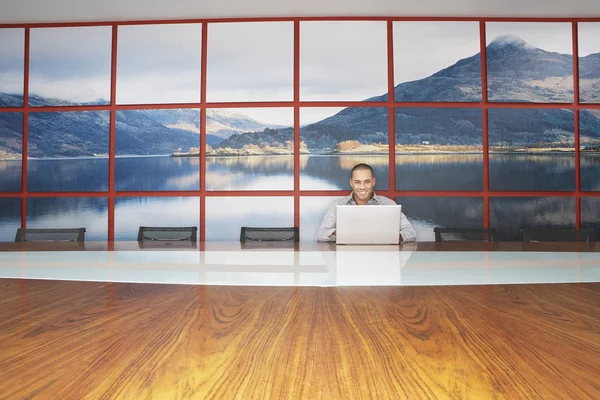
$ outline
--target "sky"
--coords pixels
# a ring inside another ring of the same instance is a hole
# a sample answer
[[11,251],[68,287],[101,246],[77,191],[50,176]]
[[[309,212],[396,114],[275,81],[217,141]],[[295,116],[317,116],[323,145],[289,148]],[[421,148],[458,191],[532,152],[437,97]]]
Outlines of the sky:
[[142,25],[120,26],[118,33],[117,77],[117,104],[156,103],[200,103],[200,95],[202,28],[202,24],[176,24],[166,25]]
[[[358,101],[387,92],[387,30],[385,21],[301,21],[300,29],[300,101]],[[208,102],[247,101],[293,101],[293,22],[235,22],[231,23],[212,23],[208,25],[207,98]],[[119,26],[117,61],[117,104],[200,102],[202,24],[185,24]],[[89,102],[110,97],[111,27],[31,28],[30,92],[50,97],[57,97],[79,102]],[[477,22],[399,22],[393,24],[395,84],[426,77],[463,59],[479,53],[479,27]],[[517,35],[534,47],[566,54],[572,53],[571,23],[511,22],[488,22],[486,26],[487,45],[500,35]],[[21,92],[23,85],[23,63],[24,29],[0,29],[0,91]],[[600,52],[600,23],[579,23],[580,55]],[[311,123],[333,114],[340,109],[303,109],[301,125]],[[289,126],[287,110],[277,109],[282,115],[257,110],[256,120]]]
[[393,27],[394,61],[394,77],[395,85],[405,82],[421,79],[429,76],[451,65],[455,64],[458,60],[470,57],[480,52],[479,22],[408,22],[394,22]]
[[24,48],[24,29],[17,28],[13,29],[0,29],[0,92],[13,93],[21,93],[23,89]]
[[306,101],[333,101],[337,100],[358,101],[371,97],[381,95],[387,92],[387,27],[384,21],[318,21],[314,22],[300,22],[300,99]]
[[251,22],[249,23],[214,23],[208,25],[207,62],[207,102],[256,101],[293,101],[293,22]]
[[600,53],[600,42],[597,40],[600,36],[600,22],[592,22],[588,23],[578,23],[578,53],[580,57],[586,56],[590,54],[596,53]]

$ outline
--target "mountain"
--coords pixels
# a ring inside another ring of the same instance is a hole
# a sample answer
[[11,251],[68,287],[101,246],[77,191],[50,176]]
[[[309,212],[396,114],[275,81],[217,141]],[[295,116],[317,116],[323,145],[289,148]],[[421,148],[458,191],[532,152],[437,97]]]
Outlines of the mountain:
[[258,121],[243,114],[221,109],[212,109],[207,111],[207,123],[206,132],[224,139],[228,138],[232,135],[247,132],[252,132],[261,131],[268,128],[272,129],[285,128],[284,126],[271,124],[266,124]]
[[[199,129],[200,115],[199,110],[189,109],[173,109],[163,110],[123,110],[117,112],[116,127],[116,154],[169,154],[180,149],[186,151],[193,147],[199,147]],[[55,112],[31,113],[29,119],[29,155],[33,157],[64,157],[89,156],[108,153],[109,112],[105,111],[82,111],[80,112]],[[219,110],[210,110],[207,116],[207,127],[218,127],[218,129],[209,129],[206,138],[207,145],[215,146],[226,137],[248,130],[264,129],[270,126],[238,113]],[[22,118],[21,113],[0,113],[0,156],[21,154]],[[51,105],[56,106],[71,106],[79,104],[59,99],[50,99],[35,95],[30,95],[29,100],[31,106]],[[0,107],[21,106],[24,98],[20,95],[0,93]]]
[[[573,100],[572,56],[538,49],[513,36],[495,38],[487,47],[488,95],[490,101],[543,102],[569,102]],[[119,111],[117,115],[117,154],[163,154],[198,146],[199,111],[193,110],[141,110]],[[108,112],[82,112],[78,113],[32,113],[30,124],[30,154],[40,156],[88,155],[107,152]],[[480,109],[462,108],[395,108],[395,140],[397,144],[468,145],[481,146],[482,118]],[[536,145],[540,147],[563,144],[572,145],[574,117],[572,111],[559,109],[503,109],[489,110],[489,137],[491,145],[513,146]],[[301,140],[312,153],[330,153],[340,142],[355,141],[364,144],[388,143],[388,116],[386,107],[350,107],[316,123],[301,127]],[[463,59],[423,79],[399,84],[394,89],[395,100],[403,102],[481,102],[481,66],[480,53]],[[220,109],[207,111],[207,144],[216,149],[241,149],[245,146],[284,147],[294,138],[292,128],[266,124],[239,113]],[[600,101],[600,53],[579,58],[582,101]],[[0,113],[0,152],[20,152],[20,125],[17,113]],[[600,142],[600,113],[582,110],[580,115],[582,143]],[[0,93],[0,107],[22,103],[22,97]],[[32,104],[74,105],[66,101],[30,96]],[[387,101],[387,94],[369,98],[364,101]]]
[[[529,45],[518,37],[502,36],[491,42],[486,48],[489,92],[489,101],[544,102],[573,102],[572,56],[546,51]],[[455,108],[396,108],[395,113],[395,139],[397,144],[420,144],[424,142],[442,145],[481,145],[481,111],[477,109]],[[573,113],[567,110],[529,109],[501,109],[490,112],[489,126],[490,144],[510,143],[514,145],[564,143],[568,140],[573,141]],[[382,107],[357,107],[345,109],[334,115],[316,123],[301,128],[301,138],[311,152],[329,152],[340,141],[357,141],[364,144],[386,143],[388,128],[387,108]],[[481,62],[479,53],[462,60],[426,78],[397,85],[394,90],[395,100],[403,102],[477,102],[481,101]],[[590,99],[600,101],[600,53],[580,58],[580,70],[587,83],[585,95]],[[600,140],[599,114],[582,111],[581,124],[582,139]],[[265,131],[258,134],[246,134],[243,140],[234,136],[218,145],[222,147],[239,148],[253,137],[261,141],[278,140],[276,132],[267,132],[272,138],[265,137]],[[365,101],[387,101],[387,94],[366,99]]]

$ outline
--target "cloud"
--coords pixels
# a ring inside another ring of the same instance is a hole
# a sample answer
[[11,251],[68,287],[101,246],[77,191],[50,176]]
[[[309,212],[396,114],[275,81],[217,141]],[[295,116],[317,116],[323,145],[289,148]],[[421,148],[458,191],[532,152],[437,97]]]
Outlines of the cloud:
[[300,100],[360,100],[387,92],[387,31],[385,22],[377,21],[320,21],[316,22],[302,22],[300,26]]
[[292,22],[252,22],[250,23],[217,23],[209,24],[208,33],[207,98],[208,102],[233,101],[293,101],[293,56],[294,42]]
[[110,91],[111,51],[112,38],[111,27],[36,28],[31,30],[30,55],[30,92],[41,96],[54,97],[79,102],[93,101],[99,99],[108,100]]
[[146,25],[124,26],[119,27],[118,36],[117,79],[117,101],[122,104],[129,103],[155,103],[200,102],[200,88],[202,28],[201,24],[167,24],[165,25]]
[[486,45],[489,45],[496,37],[508,35],[519,37],[530,45],[551,52],[555,52],[563,54],[572,54],[572,27],[571,23],[563,22],[488,22],[486,25]]

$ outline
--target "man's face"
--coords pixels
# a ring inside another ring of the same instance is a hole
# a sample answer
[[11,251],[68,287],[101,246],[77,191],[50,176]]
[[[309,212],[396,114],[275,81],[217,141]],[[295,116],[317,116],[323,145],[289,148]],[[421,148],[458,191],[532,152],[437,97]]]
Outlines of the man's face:
[[355,170],[352,175],[350,180],[350,184],[352,188],[357,204],[366,204],[372,195],[374,186],[376,181],[370,170]]

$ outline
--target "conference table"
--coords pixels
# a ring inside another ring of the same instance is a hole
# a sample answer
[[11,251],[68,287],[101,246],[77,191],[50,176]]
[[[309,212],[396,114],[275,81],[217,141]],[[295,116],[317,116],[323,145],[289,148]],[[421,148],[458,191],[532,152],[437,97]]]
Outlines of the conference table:
[[410,243],[394,246],[337,246],[331,243],[213,242],[188,243],[178,242],[89,242],[81,243],[0,243],[0,392],[7,398],[166,398],[239,399],[259,398],[338,399],[361,398],[393,399],[442,398],[600,398],[600,245],[596,243],[470,243],[466,242]]
[[332,243],[300,242],[107,242],[0,243],[0,278],[149,283],[261,286],[406,286],[600,282],[600,244],[596,242],[568,243],[474,242],[408,243],[400,245],[336,245]]

